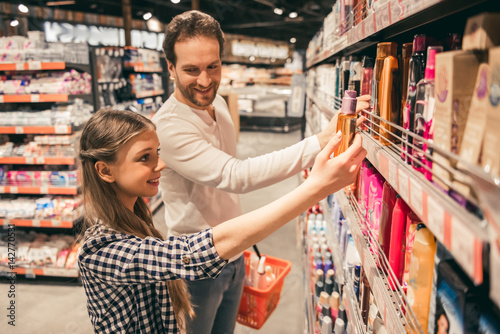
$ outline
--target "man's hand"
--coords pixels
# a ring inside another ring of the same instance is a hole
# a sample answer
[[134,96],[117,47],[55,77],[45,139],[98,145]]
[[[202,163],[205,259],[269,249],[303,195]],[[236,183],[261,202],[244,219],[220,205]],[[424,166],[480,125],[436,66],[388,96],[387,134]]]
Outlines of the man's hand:
[[[322,150],[330,140],[337,132],[338,112],[337,112],[330,122],[326,128],[319,133],[317,135],[320,145]],[[361,110],[370,108],[370,104],[371,96],[369,95],[365,95],[357,97],[356,113],[359,113]],[[357,126],[361,125],[365,119],[364,117],[360,117],[357,121]]]

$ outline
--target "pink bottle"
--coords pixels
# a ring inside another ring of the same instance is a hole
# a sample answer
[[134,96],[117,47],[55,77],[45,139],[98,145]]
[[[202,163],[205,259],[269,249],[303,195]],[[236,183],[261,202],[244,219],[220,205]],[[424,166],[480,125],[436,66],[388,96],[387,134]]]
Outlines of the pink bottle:
[[378,239],[379,230],[380,224],[380,219],[382,207],[382,203],[383,187],[385,180],[377,171],[371,175],[370,180],[369,188],[368,209],[369,225],[373,233],[376,241]]
[[362,183],[360,187],[360,197],[359,197],[362,213],[362,214],[367,222],[369,219],[369,214],[368,210],[369,206],[369,195],[370,179],[375,170],[375,168],[366,160],[363,162],[364,166],[361,176]]
[[387,181],[383,184],[382,207],[380,221],[379,234],[378,241],[381,247],[381,248],[387,259],[389,259],[390,240],[391,236],[392,216],[397,196],[397,192],[393,189]]
[[[397,196],[392,216],[391,236],[390,240],[389,259],[389,263],[399,283],[401,285],[404,271],[404,264],[406,248],[406,240],[405,235],[406,231],[407,219],[411,211],[411,210],[401,197]],[[396,285],[389,279],[395,290]]]

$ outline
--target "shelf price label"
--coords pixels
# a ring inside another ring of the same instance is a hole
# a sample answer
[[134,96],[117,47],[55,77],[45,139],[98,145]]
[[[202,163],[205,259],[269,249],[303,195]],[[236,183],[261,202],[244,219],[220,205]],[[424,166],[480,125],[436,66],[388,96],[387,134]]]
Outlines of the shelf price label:
[[42,65],[41,61],[30,61],[29,63],[28,61],[28,66],[29,70],[40,70],[42,69]]
[[445,225],[444,221],[445,219],[445,215],[443,207],[436,202],[433,197],[428,196],[428,207],[427,226],[429,229],[435,236],[439,241],[443,243],[445,238]]
[[456,217],[452,217],[452,221],[451,240],[451,250],[454,255],[456,260],[470,277],[474,278],[475,259],[474,254],[476,237],[471,238],[472,234],[465,225],[465,224]]
[[23,134],[24,132],[24,127],[20,126],[16,126],[14,130],[15,132],[15,134]]
[[69,126],[65,125],[55,125],[55,133],[58,134],[66,134],[70,133]]
[[40,101],[40,95],[38,94],[31,94],[30,98],[31,102],[35,102],[35,103]]
[[500,307],[500,279],[497,278],[500,277],[500,239],[498,238],[491,242],[490,257],[490,263],[491,267],[490,280],[491,287],[490,288],[490,297],[495,304]]
[[400,169],[398,174],[399,188],[399,193],[403,199],[406,203],[409,203],[409,179],[407,175],[401,170]]
[[[417,214],[418,216],[422,217],[423,213],[423,195],[422,188],[415,179],[410,179],[411,188],[410,189],[410,203],[409,203],[413,208]],[[425,216],[424,219],[426,218]]]

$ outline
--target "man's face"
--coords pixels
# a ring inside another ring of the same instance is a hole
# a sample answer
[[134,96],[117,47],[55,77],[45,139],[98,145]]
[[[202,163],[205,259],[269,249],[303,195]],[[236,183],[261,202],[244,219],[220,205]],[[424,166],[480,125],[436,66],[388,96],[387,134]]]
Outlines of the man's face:
[[217,39],[200,36],[175,43],[174,50],[178,62],[174,65],[168,61],[168,68],[170,73],[175,79],[176,86],[174,96],[180,101],[194,108],[201,109],[207,109],[212,103],[215,98],[221,79],[221,61],[219,51],[219,44]]

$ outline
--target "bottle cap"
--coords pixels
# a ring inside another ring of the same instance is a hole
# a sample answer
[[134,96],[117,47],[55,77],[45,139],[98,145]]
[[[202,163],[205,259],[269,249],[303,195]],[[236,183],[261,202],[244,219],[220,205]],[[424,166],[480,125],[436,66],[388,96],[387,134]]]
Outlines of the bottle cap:
[[319,280],[318,280],[315,285],[315,295],[319,297],[321,293],[324,289],[324,285],[323,281]]
[[333,269],[329,269],[327,272],[326,276],[332,279],[332,281],[335,273],[335,271]]
[[322,269],[318,269],[316,270],[315,271],[315,281],[320,281],[324,282],[324,271]]
[[326,278],[328,279],[325,279],[325,292],[329,294],[330,296],[333,292],[333,282],[330,278]]
[[323,261],[321,260],[317,260],[315,265],[315,269],[317,270],[319,269],[323,270],[324,266]]
[[328,251],[326,253],[325,251],[324,258],[325,262],[328,261],[332,261],[332,253]]
[[347,319],[345,307],[342,303],[339,307],[338,317],[345,321],[347,321]]
[[333,325],[332,320],[330,316],[324,316],[322,320],[321,334],[322,333],[332,333],[332,327]]
[[330,301],[330,305],[333,310],[338,310],[339,308],[340,300],[340,296],[338,292],[333,292],[331,295]]
[[426,66],[425,73],[425,79],[434,79],[435,77],[435,61],[436,55],[437,53],[441,53],[443,51],[443,47],[441,46],[430,46],[428,49]]
[[402,56],[403,58],[407,58],[411,57],[413,48],[413,43],[404,43],[402,46]]
[[344,98],[343,96],[342,102],[341,113],[350,115],[356,113],[356,107],[357,101],[356,97],[357,93],[355,90],[346,90],[344,93]]
[[413,52],[421,52],[425,51],[426,43],[426,39],[427,39],[425,34],[417,34],[414,36],[413,45]]
[[364,56],[362,60],[362,67],[365,68],[373,68],[374,66],[374,60],[373,58],[368,56]]
[[385,58],[389,56],[393,56],[396,57],[397,55],[397,43],[393,42],[384,42],[382,43],[378,43],[377,46],[377,58]]
[[338,317],[335,322],[335,326],[334,333],[337,334],[344,334],[345,330],[345,324],[344,320],[339,317]]
[[329,299],[329,295],[324,291],[321,291],[320,294],[319,300],[320,304],[324,306],[328,304]]

